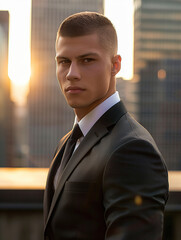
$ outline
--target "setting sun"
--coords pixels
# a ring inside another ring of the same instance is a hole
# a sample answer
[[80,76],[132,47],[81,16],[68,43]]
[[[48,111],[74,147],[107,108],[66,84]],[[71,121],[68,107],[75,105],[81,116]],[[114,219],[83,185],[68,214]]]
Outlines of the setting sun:
[[[26,98],[28,90],[28,86],[31,73],[31,51],[30,47],[31,43],[31,0],[7,0],[5,1],[0,1],[0,10],[8,10],[10,15],[9,37],[9,41],[8,74],[12,84],[12,88],[11,95],[13,101],[19,104],[23,104],[26,102]],[[131,79],[133,74],[133,4],[132,0],[105,0],[105,14],[114,24],[118,34],[118,52],[122,58],[122,67],[120,72],[117,77],[122,77],[125,79]]]
[[133,0],[105,0],[105,15],[111,20],[115,27],[118,35],[118,53],[121,55],[122,59],[122,65],[121,70],[117,77],[122,77],[127,80],[131,79],[133,75]]
[[8,74],[10,79],[12,83],[12,99],[19,104],[23,104],[27,93],[29,80],[31,73],[31,57],[30,53],[31,25],[31,0],[7,0],[0,3],[0,10],[8,10],[10,15],[9,34],[9,45],[8,68]]

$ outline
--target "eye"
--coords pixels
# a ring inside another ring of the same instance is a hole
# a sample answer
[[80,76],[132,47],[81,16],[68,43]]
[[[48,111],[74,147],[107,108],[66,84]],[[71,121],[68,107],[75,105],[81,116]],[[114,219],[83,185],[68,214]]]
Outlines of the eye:
[[84,58],[83,61],[84,63],[88,63],[94,61],[94,59],[92,58]]
[[66,65],[70,63],[70,60],[68,59],[57,59],[57,64],[60,65]]
[[61,64],[67,64],[71,62],[67,59],[63,59],[65,60],[61,60],[60,63]]

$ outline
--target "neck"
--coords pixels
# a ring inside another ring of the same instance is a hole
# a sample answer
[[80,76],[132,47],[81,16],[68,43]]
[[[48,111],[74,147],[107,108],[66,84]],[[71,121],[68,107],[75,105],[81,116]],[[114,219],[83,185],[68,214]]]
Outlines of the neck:
[[83,118],[90,112],[103,102],[111,96],[116,92],[116,90],[112,92],[109,95],[104,98],[103,98],[98,101],[97,101],[86,107],[78,108],[74,108],[75,115],[77,116],[77,120],[79,121]]

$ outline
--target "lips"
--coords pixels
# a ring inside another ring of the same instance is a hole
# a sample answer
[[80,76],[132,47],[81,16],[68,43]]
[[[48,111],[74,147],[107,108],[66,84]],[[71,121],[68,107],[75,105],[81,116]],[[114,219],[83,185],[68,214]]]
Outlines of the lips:
[[85,90],[85,89],[82,88],[77,86],[70,86],[68,87],[64,90],[68,93],[70,93],[74,94],[79,93]]

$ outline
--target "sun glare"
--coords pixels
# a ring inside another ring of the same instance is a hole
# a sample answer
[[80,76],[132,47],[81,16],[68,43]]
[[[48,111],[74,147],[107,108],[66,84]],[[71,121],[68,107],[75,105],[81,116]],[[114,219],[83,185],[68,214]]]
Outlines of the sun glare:
[[[8,0],[4,1],[0,1],[0,10],[8,10],[10,15],[9,34],[9,45],[8,68],[8,74],[10,79],[12,83],[12,99],[19,104],[23,104],[25,100],[28,88],[28,85],[31,73],[31,58],[30,54],[31,24],[31,0]],[[17,91],[19,87],[22,91]]]
[[[11,80],[12,84],[12,98],[16,103],[20,104],[24,104],[26,101],[26,97],[28,90],[28,86],[31,73],[31,52],[30,48],[31,40],[31,0],[5,0],[7,1],[0,0],[0,10],[8,10],[10,15],[9,38],[9,46],[8,69],[8,75]],[[122,77],[125,79],[131,79],[133,74],[133,4],[132,0],[105,0],[105,15],[110,18],[113,23],[114,24],[118,34],[118,51],[122,58],[122,68],[118,76],[118,77]]]
[[121,70],[117,77],[121,77],[127,80],[132,79],[133,73],[133,0],[105,0],[105,14],[113,23],[116,29],[118,36],[118,53],[121,55],[122,59],[122,65]]

